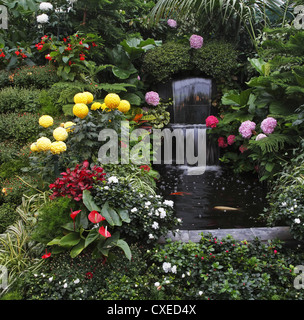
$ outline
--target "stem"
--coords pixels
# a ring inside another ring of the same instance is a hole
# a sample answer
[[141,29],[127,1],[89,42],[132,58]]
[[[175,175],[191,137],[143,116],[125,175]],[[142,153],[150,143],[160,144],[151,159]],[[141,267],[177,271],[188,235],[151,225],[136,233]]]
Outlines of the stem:
[[22,179],[21,177],[17,176],[15,176],[19,179],[25,184],[32,188],[40,193],[44,194],[43,193],[43,192],[35,188],[31,185]]

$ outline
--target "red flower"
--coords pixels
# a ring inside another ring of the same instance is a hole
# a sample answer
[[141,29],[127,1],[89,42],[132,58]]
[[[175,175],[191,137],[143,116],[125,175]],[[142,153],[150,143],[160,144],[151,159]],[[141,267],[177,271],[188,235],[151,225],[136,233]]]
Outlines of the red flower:
[[142,170],[149,172],[151,168],[147,165],[144,165],[140,166],[140,169],[144,169]]
[[27,55],[23,54],[22,53],[22,58],[27,58]]
[[0,57],[5,57],[5,54],[1,51]]
[[52,60],[52,56],[51,58],[50,54],[48,54],[45,56],[45,60],[46,59],[50,61]]
[[93,278],[93,273],[91,272],[87,272],[86,275],[87,278],[89,279]]
[[42,257],[42,259],[46,259],[50,257],[51,256],[51,252],[48,253],[46,248],[46,252]]
[[88,216],[88,218],[91,222],[95,223],[98,223],[102,221],[106,220],[102,215],[97,212],[98,211],[93,210],[93,212],[92,210]]
[[17,51],[15,51],[15,53],[18,57],[20,53],[17,49]]
[[222,148],[226,148],[228,145],[225,141],[224,137],[219,137],[218,140],[218,146]]
[[215,116],[211,115],[212,116],[207,117],[206,122],[206,126],[208,127],[215,128],[219,121]]
[[98,232],[104,237],[107,238],[111,237],[111,235],[107,230],[107,229],[102,226],[101,229],[100,227]]
[[245,146],[243,145],[242,144],[239,148],[240,152],[243,153],[247,150],[249,149]]
[[228,144],[231,145],[235,142],[235,135],[229,135],[227,139]]
[[72,210],[71,208],[71,212],[70,216],[74,221],[75,219],[78,214],[79,212],[80,214],[81,210],[76,211],[72,211]]

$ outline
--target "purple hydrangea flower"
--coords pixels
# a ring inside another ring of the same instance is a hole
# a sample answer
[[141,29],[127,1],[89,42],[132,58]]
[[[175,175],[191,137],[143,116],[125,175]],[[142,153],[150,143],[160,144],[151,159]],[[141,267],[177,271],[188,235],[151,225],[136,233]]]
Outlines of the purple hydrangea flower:
[[273,129],[277,126],[277,122],[276,119],[272,118],[273,117],[268,117],[262,121],[261,126],[262,131],[266,134],[270,134],[275,130]]
[[200,49],[202,47],[203,43],[203,37],[202,37],[198,35],[193,34],[190,38],[190,47],[196,49]]
[[240,125],[239,130],[239,131],[243,137],[244,138],[249,139],[252,135],[252,131],[255,130],[256,124],[253,122],[249,120],[247,120]]
[[256,141],[258,141],[262,139],[268,137],[264,134],[259,134],[258,136],[257,134]]
[[157,106],[159,104],[160,98],[158,93],[153,91],[149,91],[151,92],[147,92],[145,96],[145,101],[150,105]]
[[171,28],[176,28],[177,26],[177,22],[173,19],[169,19],[168,18],[167,23]]

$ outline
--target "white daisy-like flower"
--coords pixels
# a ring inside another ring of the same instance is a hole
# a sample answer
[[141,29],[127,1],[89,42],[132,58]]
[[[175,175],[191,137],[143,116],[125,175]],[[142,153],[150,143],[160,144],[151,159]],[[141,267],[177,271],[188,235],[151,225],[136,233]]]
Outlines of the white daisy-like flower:
[[174,206],[174,202],[171,200],[166,200],[162,203],[165,205],[172,207]]
[[108,179],[108,183],[118,183],[118,181],[117,177],[113,176],[112,176]]
[[159,226],[158,222],[153,222],[152,227],[154,229],[158,229],[159,227]]
[[40,14],[42,15],[38,15],[36,19],[38,23],[43,24],[47,23],[49,19],[48,15],[46,14]]
[[53,10],[53,5],[49,2],[41,2],[39,6],[39,9],[43,11]]

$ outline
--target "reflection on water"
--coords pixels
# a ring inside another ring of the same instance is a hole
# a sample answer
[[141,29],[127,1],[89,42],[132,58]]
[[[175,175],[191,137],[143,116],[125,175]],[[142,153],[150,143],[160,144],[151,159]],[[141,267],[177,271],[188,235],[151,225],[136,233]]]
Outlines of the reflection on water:
[[176,215],[183,220],[182,229],[196,230],[201,229],[228,228],[238,228],[263,226],[263,222],[258,219],[265,206],[265,202],[266,191],[256,178],[249,176],[237,176],[224,170],[218,166],[209,166],[203,175],[187,175],[186,173],[189,168],[185,166],[159,165],[156,169],[160,171],[162,177],[158,184],[159,188],[165,197],[174,201],[175,205]]

